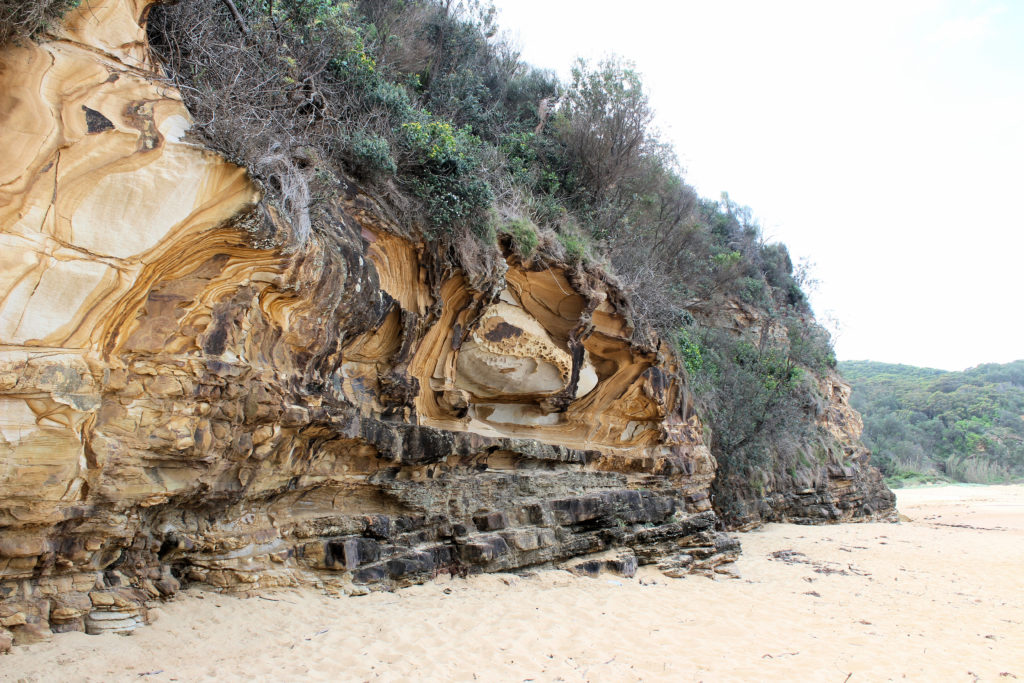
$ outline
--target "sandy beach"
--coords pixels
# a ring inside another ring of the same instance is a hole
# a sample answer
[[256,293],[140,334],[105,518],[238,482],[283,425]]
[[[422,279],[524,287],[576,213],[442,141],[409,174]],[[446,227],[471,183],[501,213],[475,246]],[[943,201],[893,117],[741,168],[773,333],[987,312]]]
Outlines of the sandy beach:
[[68,634],[0,656],[0,680],[54,681],[337,680],[657,681],[800,680],[827,681],[1004,681],[1024,678],[1024,486],[952,486],[898,491],[899,509],[910,521],[811,527],[775,524],[742,535],[743,556],[734,566],[737,577],[668,579],[653,568],[642,568],[636,578],[578,578],[561,571],[446,579],[392,593],[334,599],[312,590],[280,592],[260,598],[240,599],[192,589],[162,607],[157,622],[128,636]]

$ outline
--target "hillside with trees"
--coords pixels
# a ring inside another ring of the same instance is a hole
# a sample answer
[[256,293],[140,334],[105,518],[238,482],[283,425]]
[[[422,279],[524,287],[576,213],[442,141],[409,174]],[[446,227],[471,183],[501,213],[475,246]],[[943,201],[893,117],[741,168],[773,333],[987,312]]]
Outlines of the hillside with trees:
[[1007,364],[988,364],[956,372],[864,361],[844,361],[839,364],[840,371],[853,387],[851,403],[864,418],[864,442],[873,450],[873,460],[892,483],[941,480],[982,483],[999,482],[1024,479],[1024,359]]

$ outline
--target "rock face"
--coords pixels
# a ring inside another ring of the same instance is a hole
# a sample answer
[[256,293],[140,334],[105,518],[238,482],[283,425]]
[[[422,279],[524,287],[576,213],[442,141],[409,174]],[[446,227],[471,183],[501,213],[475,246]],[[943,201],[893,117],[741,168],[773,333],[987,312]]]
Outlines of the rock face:
[[[849,405],[851,387],[833,370],[815,375],[817,402],[809,410],[808,419],[814,423],[802,446],[807,456],[798,462],[761,471],[758,486],[718,477],[712,487],[713,496],[729,486],[735,502],[731,510],[720,512],[729,529],[746,528],[765,522],[789,522],[806,524],[861,521],[896,521],[895,496],[884,483],[881,473],[869,463],[869,452],[860,439],[863,428],[861,416]],[[756,340],[765,335],[776,344],[788,344],[786,331],[779,321],[770,320],[758,309],[735,300],[725,300],[695,312],[704,325]]]
[[799,523],[815,523],[839,521],[878,520],[896,521],[895,495],[884,483],[881,473],[869,463],[869,451],[859,440],[864,427],[861,417],[849,404],[851,389],[835,372],[820,378],[819,385],[824,401],[820,422],[824,431],[832,436],[834,448],[826,453],[825,462],[816,468],[805,469],[789,475],[778,491],[772,494],[768,502],[770,511],[766,518],[771,521],[791,521]]
[[296,246],[279,211],[241,169],[184,138],[191,121],[176,92],[161,84],[150,60],[142,27],[149,0],[94,0],[70,16],[58,40],[0,51],[0,495],[0,645],[46,638],[50,631],[126,631],[146,622],[146,602],[173,594],[185,580],[239,593],[304,582],[347,593],[411,583],[445,572],[491,571],[558,562],[615,549],[616,570],[668,558],[674,568],[708,570],[736,555],[737,543],[716,532],[707,492],[716,470],[688,389],[668,353],[655,342],[635,339],[621,294],[594,272],[510,259],[500,287],[477,288],[428,245],[399,234],[383,208],[353,187],[340,187],[327,226]]
[[881,520],[896,521],[895,495],[885,484],[879,470],[869,464],[869,452],[860,441],[863,425],[860,415],[849,406],[850,387],[834,373],[821,378],[819,383],[824,400],[824,412],[820,419],[822,430],[833,438],[829,447],[825,447],[822,462],[775,474],[761,499],[752,502],[746,511],[745,523],[767,521],[806,524]]

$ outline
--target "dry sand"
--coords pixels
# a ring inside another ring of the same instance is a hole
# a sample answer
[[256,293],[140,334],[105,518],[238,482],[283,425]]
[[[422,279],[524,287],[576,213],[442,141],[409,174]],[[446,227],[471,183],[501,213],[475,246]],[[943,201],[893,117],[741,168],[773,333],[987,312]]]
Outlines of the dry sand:
[[[1009,681],[1024,678],[1024,487],[960,487],[899,490],[899,508],[910,522],[807,527],[776,524],[742,535],[744,553],[735,567],[740,579],[666,578],[652,568],[642,568],[637,578],[577,578],[559,571],[542,571],[531,577],[496,575],[440,581],[395,592],[348,598],[329,598],[311,590],[278,592],[267,599],[240,599],[192,589],[164,607],[158,622],[129,636],[66,634],[0,658],[1,680],[174,681],[211,680],[706,681],[736,680],[865,681]],[[792,549],[789,562],[771,557],[771,553]]]

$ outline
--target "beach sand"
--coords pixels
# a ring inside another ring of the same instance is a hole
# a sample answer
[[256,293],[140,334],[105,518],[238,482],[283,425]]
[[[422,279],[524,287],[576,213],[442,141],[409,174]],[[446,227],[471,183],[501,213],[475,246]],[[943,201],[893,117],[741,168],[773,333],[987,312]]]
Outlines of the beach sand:
[[743,555],[733,567],[739,577],[667,579],[654,568],[641,568],[636,578],[578,578],[561,571],[539,571],[530,576],[491,575],[441,580],[391,593],[332,599],[313,590],[285,591],[245,600],[192,589],[162,607],[157,622],[128,636],[65,634],[0,657],[0,680],[55,681],[331,680],[578,681],[723,681],[727,680],[874,681],[1001,681],[1024,680],[1024,486],[952,486],[898,491],[899,509],[911,521],[810,527],[775,524],[741,535]]

